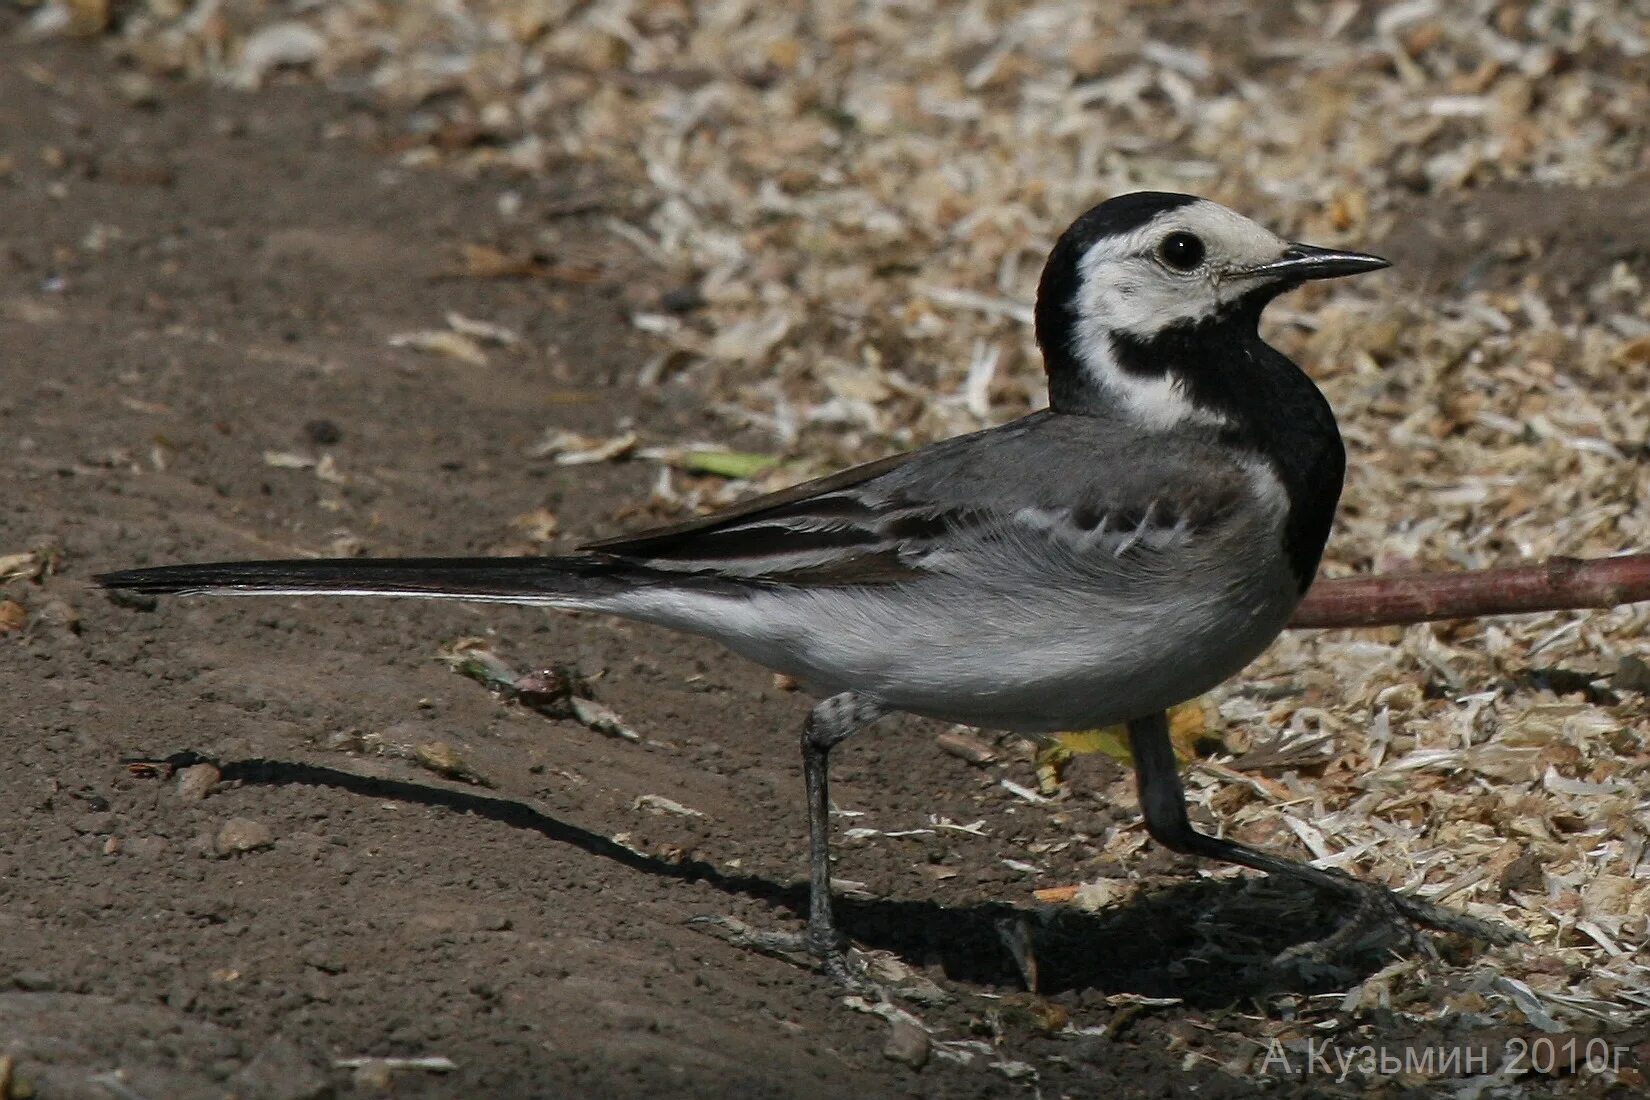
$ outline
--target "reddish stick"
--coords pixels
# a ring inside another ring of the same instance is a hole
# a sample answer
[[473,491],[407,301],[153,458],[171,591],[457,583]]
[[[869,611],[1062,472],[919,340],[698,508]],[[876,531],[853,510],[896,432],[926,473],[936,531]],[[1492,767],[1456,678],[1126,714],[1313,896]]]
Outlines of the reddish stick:
[[1606,608],[1650,599],[1650,554],[1633,554],[1601,559],[1554,558],[1537,565],[1447,573],[1407,573],[1320,580],[1313,586],[1289,623],[1290,628],[1337,628],[1408,624],[1427,621],[1586,608]]

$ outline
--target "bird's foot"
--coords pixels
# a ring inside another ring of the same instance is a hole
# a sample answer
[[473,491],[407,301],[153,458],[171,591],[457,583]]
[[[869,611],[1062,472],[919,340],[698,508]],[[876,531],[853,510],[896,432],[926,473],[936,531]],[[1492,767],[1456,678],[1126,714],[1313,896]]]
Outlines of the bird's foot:
[[1371,949],[1393,946],[1394,937],[1408,950],[1436,959],[1436,951],[1414,921],[1398,904],[1399,896],[1382,886],[1348,879],[1348,893],[1357,904],[1351,914],[1327,935],[1289,947],[1270,959],[1271,969],[1315,976],[1338,973],[1336,960]]
[[1378,885],[1374,888],[1391,900],[1401,914],[1413,923],[1438,931],[1460,935],[1496,946],[1504,946],[1516,943],[1530,943],[1528,937],[1516,929],[1496,922],[1476,918],[1409,895],[1399,894]]
[[896,999],[925,1006],[953,1003],[955,996],[890,952],[858,949],[840,938],[820,944],[806,932],[781,932],[756,929],[735,918],[720,915],[691,918],[690,923],[736,946],[757,951],[808,969],[818,970],[843,990],[878,1004]]
[[786,932],[757,929],[735,918],[717,915],[692,918],[688,923],[708,930],[730,944],[779,958],[798,966],[821,971],[836,984],[853,993],[880,998],[884,996],[883,990],[870,978],[865,954],[837,937],[817,938],[808,932]]
[[1434,960],[1438,953],[1430,940],[1420,933],[1423,928],[1464,936],[1497,946],[1529,941],[1516,929],[1456,912],[1418,898],[1396,892],[1384,886],[1345,876],[1340,888],[1357,904],[1351,916],[1328,936],[1290,947],[1272,958],[1272,966],[1303,970],[1333,968],[1332,960],[1343,953],[1376,945],[1396,932],[1407,949]]

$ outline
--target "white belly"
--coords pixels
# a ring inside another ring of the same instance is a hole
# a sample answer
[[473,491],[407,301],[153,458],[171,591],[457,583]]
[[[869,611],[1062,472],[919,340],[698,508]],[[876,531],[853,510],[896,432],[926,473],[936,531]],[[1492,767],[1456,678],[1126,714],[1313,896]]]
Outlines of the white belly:
[[1280,631],[1299,598],[1295,583],[1280,555],[1235,574],[1231,568],[1127,589],[1079,584],[997,585],[990,592],[949,577],[902,589],[823,589],[758,592],[738,601],[706,596],[668,607],[626,608],[625,613],[720,639],[747,658],[800,679],[820,692],[858,691],[903,711],[979,727],[1038,732],[1093,728],[1157,711],[1207,691],[1247,665]]

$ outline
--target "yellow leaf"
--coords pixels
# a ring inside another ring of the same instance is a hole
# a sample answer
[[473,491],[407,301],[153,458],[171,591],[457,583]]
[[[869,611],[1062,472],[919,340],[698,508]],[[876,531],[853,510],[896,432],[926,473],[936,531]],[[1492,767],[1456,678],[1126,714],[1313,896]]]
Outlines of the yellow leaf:
[[[1218,713],[1211,702],[1201,697],[1172,707],[1168,712],[1169,736],[1177,759],[1183,764],[1199,757],[1199,746],[1211,738],[1217,739]],[[1100,753],[1131,767],[1133,762],[1125,726],[1120,724],[1098,729],[1056,733],[1049,743],[1063,752],[1065,757]],[[1054,756],[1056,750],[1049,747],[1038,752],[1039,780],[1044,755]],[[1062,759],[1056,768],[1064,768]]]

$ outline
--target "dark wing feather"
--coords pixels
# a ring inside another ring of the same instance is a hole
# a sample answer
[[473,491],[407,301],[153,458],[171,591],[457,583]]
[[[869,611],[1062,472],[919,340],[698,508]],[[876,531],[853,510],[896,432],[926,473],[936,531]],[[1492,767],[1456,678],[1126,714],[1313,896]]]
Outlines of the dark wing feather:
[[1053,419],[1036,413],[1015,423],[870,463],[679,524],[593,543],[581,549],[631,565],[672,573],[714,575],[737,581],[827,587],[888,584],[968,569],[975,552],[1017,547],[1035,555],[1045,545],[1052,561],[1085,561],[1102,572],[1172,554],[1229,520],[1248,490],[1241,468],[1203,446],[1150,441],[1151,463],[1138,461],[1143,443],[1128,428],[1088,418]]
[[899,454],[755,498],[685,522],[590,543],[580,549],[666,569],[728,573],[772,583],[827,586],[895,583],[916,574],[879,529],[882,512],[875,497],[853,491],[910,461],[912,453]]
[[578,549],[628,557],[647,557],[670,554],[691,543],[695,537],[751,521],[785,518],[804,510],[824,514],[835,514],[844,519],[862,518],[863,507],[851,497],[832,497],[828,500],[819,499],[862,484],[899,467],[912,459],[916,451],[891,456],[744,501],[693,519],[584,544]]

